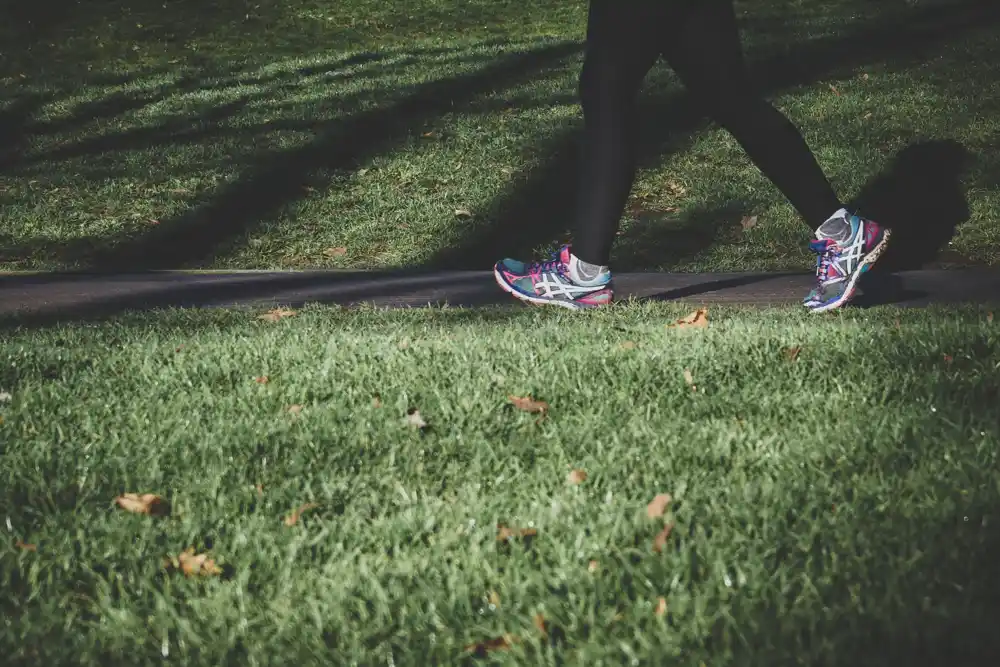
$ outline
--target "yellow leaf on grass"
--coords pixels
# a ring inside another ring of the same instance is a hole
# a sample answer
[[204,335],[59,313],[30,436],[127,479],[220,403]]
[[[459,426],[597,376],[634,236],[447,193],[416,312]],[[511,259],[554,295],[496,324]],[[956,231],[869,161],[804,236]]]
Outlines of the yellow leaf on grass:
[[535,627],[538,631],[543,637],[547,636],[546,621],[542,613],[536,613],[533,618],[533,623]]
[[656,616],[661,616],[665,614],[667,610],[667,602],[664,597],[660,597],[655,608],[655,612],[654,612]]
[[212,576],[221,574],[222,570],[213,559],[206,554],[196,554],[192,546],[177,556],[169,559],[167,565],[189,577],[200,576]]
[[508,633],[503,636],[470,644],[465,647],[465,651],[473,653],[476,657],[483,657],[492,652],[504,650],[508,650],[521,641],[515,636]]
[[524,529],[520,528],[507,526],[506,524],[500,523],[498,527],[497,541],[501,542],[505,542],[512,539],[523,538],[531,538],[537,536],[537,530],[533,528],[528,528]]
[[258,319],[271,322],[276,322],[282,319],[297,315],[297,311],[287,308],[277,308],[259,316]]
[[489,603],[496,607],[500,607],[501,600],[499,594],[495,591],[490,591],[488,598]]
[[661,553],[672,531],[674,524],[672,523],[667,523],[664,527],[655,537],[653,543],[653,551],[657,553]]
[[128,512],[156,516],[165,516],[169,514],[169,503],[161,497],[157,495],[149,493],[140,495],[133,493],[126,493],[115,498],[114,501],[120,508]]
[[318,507],[317,503],[304,503],[290,513],[284,520],[284,524],[289,527],[296,525],[304,512]]
[[594,560],[591,560],[588,565],[588,572],[594,573],[595,572],[599,569],[599,565],[598,561]]
[[671,494],[663,493],[657,495],[647,506],[647,516],[652,519],[658,518],[663,516],[672,499]]
[[585,471],[578,469],[574,469],[568,474],[567,478],[567,482],[571,484],[575,485],[579,484],[583,482],[587,479],[587,474]]
[[540,413],[544,414],[548,411],[549,407],[546,402],[533,399],[531,396],[521,397],[511,395],[508,398],[511,404],[518,409],[526,412],[535,414]]
[[685,328],[688,327],[707,327],[708,325],[707,309],[699,309],[667,326],[670,327]]

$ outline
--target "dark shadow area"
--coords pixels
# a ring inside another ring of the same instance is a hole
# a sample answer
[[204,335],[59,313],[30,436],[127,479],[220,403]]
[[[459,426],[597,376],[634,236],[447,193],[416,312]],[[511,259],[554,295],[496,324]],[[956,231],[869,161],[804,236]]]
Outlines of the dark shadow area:
[[962,178],[972,156],[959,142],[948,140],[921,142],[908,146],[896,155],[885,171],[866,185],[850,205],[863,215],[879,222],[892,232],[891,242],[872,274],[879,274],[918,269],[935,260],[953,237],[958,226],[968,220],[970,212],[962,182]]
[[[913,10],[908,20],[901,22],[896,18],[862,25],[851,34],[833,38],[824,38],[791,46],[787,51],[751,65],[761,90],[769,95],[844,71],[890,59],[896,62],[919,61],[939,43],[1000,21],[1000,3],[966,2]],[[543,151],[554,156],[546,166],[534,172],[528,180],[513,187],[493,205],[488,216],[490,222],[472,229],[464,239],[435,255],[425,266],[436,268],[467,269],[489,266],[501,256],[528,256],[537,246],[551,244],[571,223],[571,203],[575,201],[577,166],[576,132],[567,132],[547,143]],[[650,99],[644,104],[640,166],[649,166],[661,160],[664,155],[682,150],[691,142],[694,133],[707,125],[706,120],[685,93]],[[688,252],[698,252],[709,243],[706,236],[702,243],[690,244]]]
[[93,256],[89,264],[102,270],[126,270],[187,267],[207,260],[284,206],[304,196],[306,181],[318,171],[350,168],[379,153],[390,149],[436,116],[465,108],[479,95],[528,79],[545,67],[578,50],[578,44],[560,43],[535,50],[506,56],[476,72],[424,84],[399,103],[330,123],[328,127],[317,127],[318,139],[309,145],[277,155],[270,155],[238,182],[221,188],[208,203],[173,220],[163,220],[154,233],[120,243]]

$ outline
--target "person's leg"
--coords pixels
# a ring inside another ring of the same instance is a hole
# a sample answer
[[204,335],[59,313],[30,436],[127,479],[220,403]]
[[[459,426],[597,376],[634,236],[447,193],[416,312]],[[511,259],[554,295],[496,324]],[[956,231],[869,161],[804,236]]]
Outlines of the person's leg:
[[753,88],[743,57],[738,27],[731,0],[695,0],[684,15],[680,28],[662,46],[665,57],[686,86],[705,106],[709,114],[734,136],[763,174],[773,182],[816,233],[818,240],[811,247],[819,256],[817,267],[818,288],[806,298],[806,305],[819,311],[842,306],[853,294],[858,278],[868,270],[884,249],[889,234],[877,225],[851,214],[844,208],[796,127]]
[[637,98],[643,79],[660,56],[661,32],[669,25],[669,16],[677,0],[592,0],[589,12],[585,58],[580,80],[580,93],[585,122],[582,145],[579,187],[573,226],[573,247],[563,247],[552,261],[530,264],[508,259],[498,262],[494,269],[495,278],[502,288],[521,300],[538,304],[552,304],[576,309],[608,304],[612,297],[608,265],[611,247],[634,179],[636,164]]
[[580,96],[585,123],[581,151],[581,168],[573,229],[573,254],[590,265],[605,266],[609,264],[611,248],[635,177],[638,122],[638,96],[642,82],[661,54],[662,32],[668,24],[668,6],[673,0],[593,0],[590,8],[585,59],[579,82]]

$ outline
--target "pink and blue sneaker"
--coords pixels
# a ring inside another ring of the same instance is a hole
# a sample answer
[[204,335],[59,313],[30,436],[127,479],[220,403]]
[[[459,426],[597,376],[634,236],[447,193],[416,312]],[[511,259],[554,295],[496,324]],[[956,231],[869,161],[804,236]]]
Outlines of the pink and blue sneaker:
[[505,259],[497,263],[494,268],[495,279],[502,289],[524,302],[541,305],[553,305],[576,310],[609,305],[613,299],[613,291],[611,285],[611,274],[607,267],[600,267],[583,262],[573,255],[569,246],[563,246],[549,261],[527,264],[513,259]]
[[816,286],[804,300],[803,304],[813,312],[823,312],[839,308],[848,303],[854,297],[859,279],[873,267],[888,245],[890,232],[874,222],[849,213],[846,209],[841,209],[816,231],[816,240],[810,243],[810,249],[817,254]]

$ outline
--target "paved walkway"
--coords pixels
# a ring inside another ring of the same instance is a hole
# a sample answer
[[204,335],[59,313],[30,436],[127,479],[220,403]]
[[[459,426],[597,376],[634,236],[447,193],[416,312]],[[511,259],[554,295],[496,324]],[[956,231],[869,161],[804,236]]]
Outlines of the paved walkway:
[[[157,272],[122,275],[80,274],[0,274],[0,317],[8,323],[82,319],[111,315],[122,311],[172,307],[268,306],[277,304],[295,306],[315,302],[351,306],[368,303],[383,307],[411,307],[431,304],[469,307],[512,304],[512,299],[497,288],[490,272],[442,272],[438,273],[398,272],[312,271],[304,272]],[[700,304],[721,303],[759,305],[797,304],[812,284],[810,273],[730,273],[696,274],[638,273],[616,275],[616,296]],[[1000,269],[934,270],[900,273],[873,284],[855,303],[859,306],[886,304],[921,306],[936,303],[1000,304]]]

